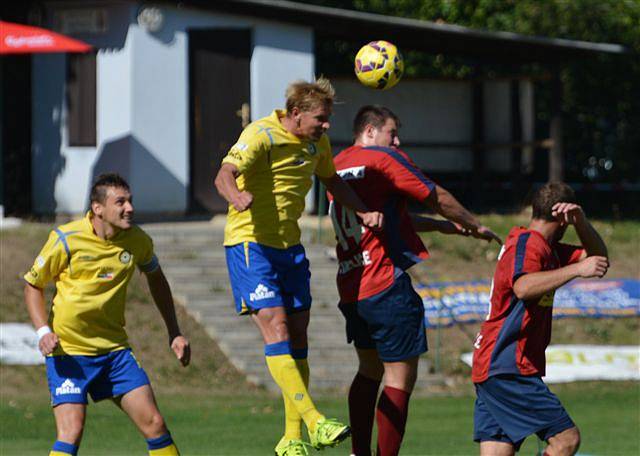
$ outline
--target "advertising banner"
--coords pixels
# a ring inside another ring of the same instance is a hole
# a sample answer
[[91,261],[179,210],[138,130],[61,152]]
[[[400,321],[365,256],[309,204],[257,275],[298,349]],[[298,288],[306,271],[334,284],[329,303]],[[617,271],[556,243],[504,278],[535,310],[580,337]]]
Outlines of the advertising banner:
[[[612,346],[590,345],[550,345],[546,351],[546,371],[545,382],[552,383],[560,383],[584,380],[640,380],[640,346]],[[472,353],[465,353],[460,358],[471,367],[472,361]]]
[[[634,316],[640,315],[640,281],[631,279],[616,279],[612,280],[575,280],[559,289],[555,292],[553,318],[572,317],[592,317],[596,318]],[[425,319],[427,327],[448,326],[459,323],[484,321],[488,312],[491,286],[490,280],[465,282],[443,282],[427,284],[416,284],[416,290],[423,299],[425,310]]]
[[0,323],[0,364],[27,365],[44,364],[44,358],[38,348],[38,338],[32,325],[23,323]]

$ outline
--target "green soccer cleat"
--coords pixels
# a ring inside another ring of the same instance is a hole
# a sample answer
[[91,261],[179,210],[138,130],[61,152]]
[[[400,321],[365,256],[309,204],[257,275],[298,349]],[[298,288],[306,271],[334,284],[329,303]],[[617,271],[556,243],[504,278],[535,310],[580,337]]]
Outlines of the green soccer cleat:
[[334,419],[320,418],[316,424],[315,432],[310,433],[311,444],[315,449],[320,450],[326,447],[334,447],[347,438],[351,432],[350,427]]
[[275,456],[309,456],[308,448],[311,448],[311,445],[301,440],[290,439],[286,439],[283,437],[280,441],[275,448]]

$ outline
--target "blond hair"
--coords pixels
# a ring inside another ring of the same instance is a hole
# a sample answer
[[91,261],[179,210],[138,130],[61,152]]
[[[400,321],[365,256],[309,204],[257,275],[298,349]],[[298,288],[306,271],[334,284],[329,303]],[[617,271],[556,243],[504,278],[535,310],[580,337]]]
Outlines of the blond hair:
[[314,82],[308,82],[300,80],[292,83],[288,86],[285,93],[286,101],[286,110],[290,113],[295,106],[301,111],[310,111],[321,106],[327,106],[331,107],[333,103],[335,95],[335,91],[329,80],[323,77],[321,77]]

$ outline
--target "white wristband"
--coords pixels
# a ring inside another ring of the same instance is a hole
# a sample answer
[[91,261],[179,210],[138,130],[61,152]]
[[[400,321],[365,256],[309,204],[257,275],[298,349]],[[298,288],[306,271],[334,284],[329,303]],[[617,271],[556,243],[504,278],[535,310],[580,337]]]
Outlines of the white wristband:
[[40,327],[36,332],[38,337],[38,341],[40,341],[44,335],[45,335],[52,332],[48,325],[47,327],[47,325]]

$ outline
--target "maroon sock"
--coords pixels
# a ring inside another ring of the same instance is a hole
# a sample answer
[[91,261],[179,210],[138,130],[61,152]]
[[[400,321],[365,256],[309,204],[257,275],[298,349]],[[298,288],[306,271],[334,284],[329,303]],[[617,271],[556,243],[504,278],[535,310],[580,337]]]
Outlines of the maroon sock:
[[349,392],[348,399],[352,446],[352,453],[357,456],[371,456],[371,440],[375,409],[380,381],[369,378],[357,373],[352,382]]
[[408,414],[408,408],[410,393],[393,387],[385,386],[378,402],[377,410],[378,442],[377,456],[394,456],[398,455],[405,429],[406,422]]

